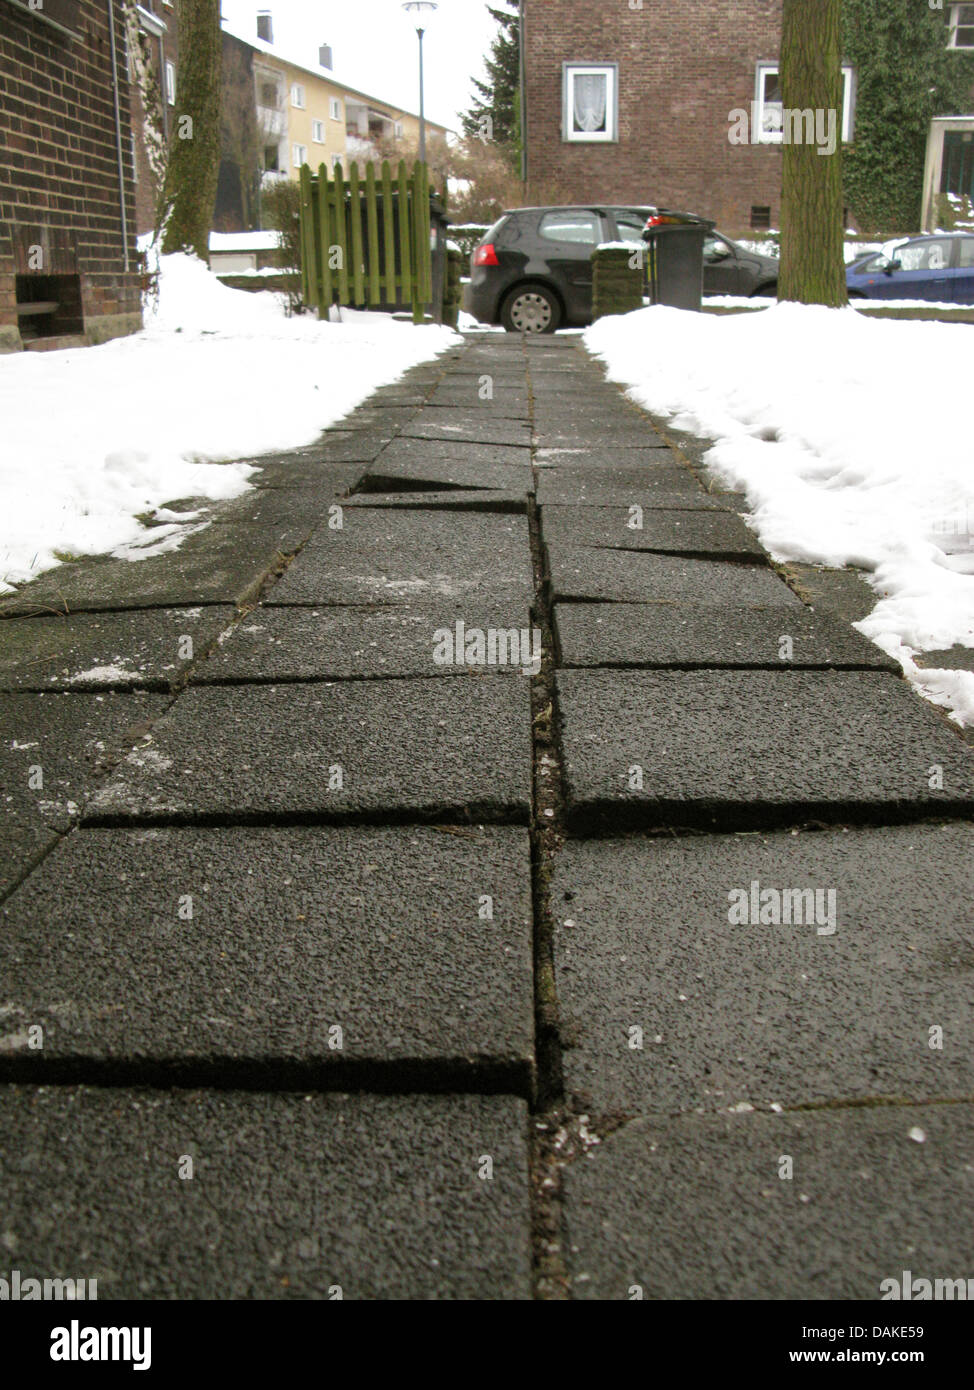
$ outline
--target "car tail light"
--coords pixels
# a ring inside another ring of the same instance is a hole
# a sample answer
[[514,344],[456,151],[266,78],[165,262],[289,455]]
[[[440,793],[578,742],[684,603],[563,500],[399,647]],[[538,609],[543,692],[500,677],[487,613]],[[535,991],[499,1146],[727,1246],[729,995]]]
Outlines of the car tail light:
[[473,262],[474,266],[487,266],[494,267],[499,266],[499,262],[494,244],[486,243],[477,247],[474,253]]

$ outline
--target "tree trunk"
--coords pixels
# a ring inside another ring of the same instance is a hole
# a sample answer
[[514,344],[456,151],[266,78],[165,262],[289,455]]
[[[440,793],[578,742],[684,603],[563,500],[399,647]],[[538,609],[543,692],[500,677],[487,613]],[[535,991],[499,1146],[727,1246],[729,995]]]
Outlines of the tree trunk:
[[841,0],[784,0],[780,77],[784,112],[781,267],[778,299],[838,307],[848,303],[843,253]]
[[163,252],[170,253],[188,249],[207,261],[219,170],[220,148],[221,52],[220,0],[178,0],[179,68],[167,174],[160,209],[160,224],[164,229]]

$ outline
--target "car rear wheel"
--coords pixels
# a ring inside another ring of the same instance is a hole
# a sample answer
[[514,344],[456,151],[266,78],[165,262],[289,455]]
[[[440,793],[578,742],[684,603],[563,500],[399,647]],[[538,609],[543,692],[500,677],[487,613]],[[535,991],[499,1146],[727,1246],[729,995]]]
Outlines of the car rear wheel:
[[527,284],[516,287],[506,296],[501,309],[501,322],[506,331],[529,334],[554,333],[561,323],[561,307],[555,295],[543,285]]

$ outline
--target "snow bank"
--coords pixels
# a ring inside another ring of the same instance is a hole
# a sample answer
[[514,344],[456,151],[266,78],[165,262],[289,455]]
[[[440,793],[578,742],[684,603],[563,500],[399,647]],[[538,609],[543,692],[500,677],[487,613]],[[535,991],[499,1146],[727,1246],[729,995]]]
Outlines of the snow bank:
[[966,325],[870,319],[851,310],[831,310],[785,303],[756,314],[711,317],[658,306],[599,321],[584,334],[587,347],[606,362],[609,378],[628,386],[631,399],[682,429],[716,441],[705,458],[727,483],[746,492],[754,529],[775,558],[833,566],[856,565],[866,570],[880,600],[859,629],[903,664],[906,674],[929,699],[951,708],[958,723],[974,724],[974,674],[919,670],[911,658],[919,652],[974,643],[974,474],[966,416],[974,329]]
[[0,356],[0,592],[58,564],[67,555],[115,553],[134,559],[178,543],[185,533],[177,516],[163,514],[173,525],[147,531],[136,518],[173,500],[195,496],[224,500],[245,491],[253,468],[233,460],[306,445],[380,386],[457,341],[450,329],[397,322],[386,316],[343,310],[341,323],[320,322],[311,315],[287,319],[277,295],[229,290],[193,257],[178,255],[162,259],[158,306],[147,311],[143,332],[93,348]]

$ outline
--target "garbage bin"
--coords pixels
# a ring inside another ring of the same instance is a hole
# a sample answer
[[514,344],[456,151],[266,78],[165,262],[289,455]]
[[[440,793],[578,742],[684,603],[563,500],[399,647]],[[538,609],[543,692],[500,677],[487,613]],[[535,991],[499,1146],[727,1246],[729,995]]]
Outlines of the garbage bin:
[[715,226],[713,221],[690,214],[663,209],[656,209],[651,212],[642,235],[649,248],[648,265],[649,292],[652,303],[697,311],[701,309],[703,281],[703,254],[705,239]]

